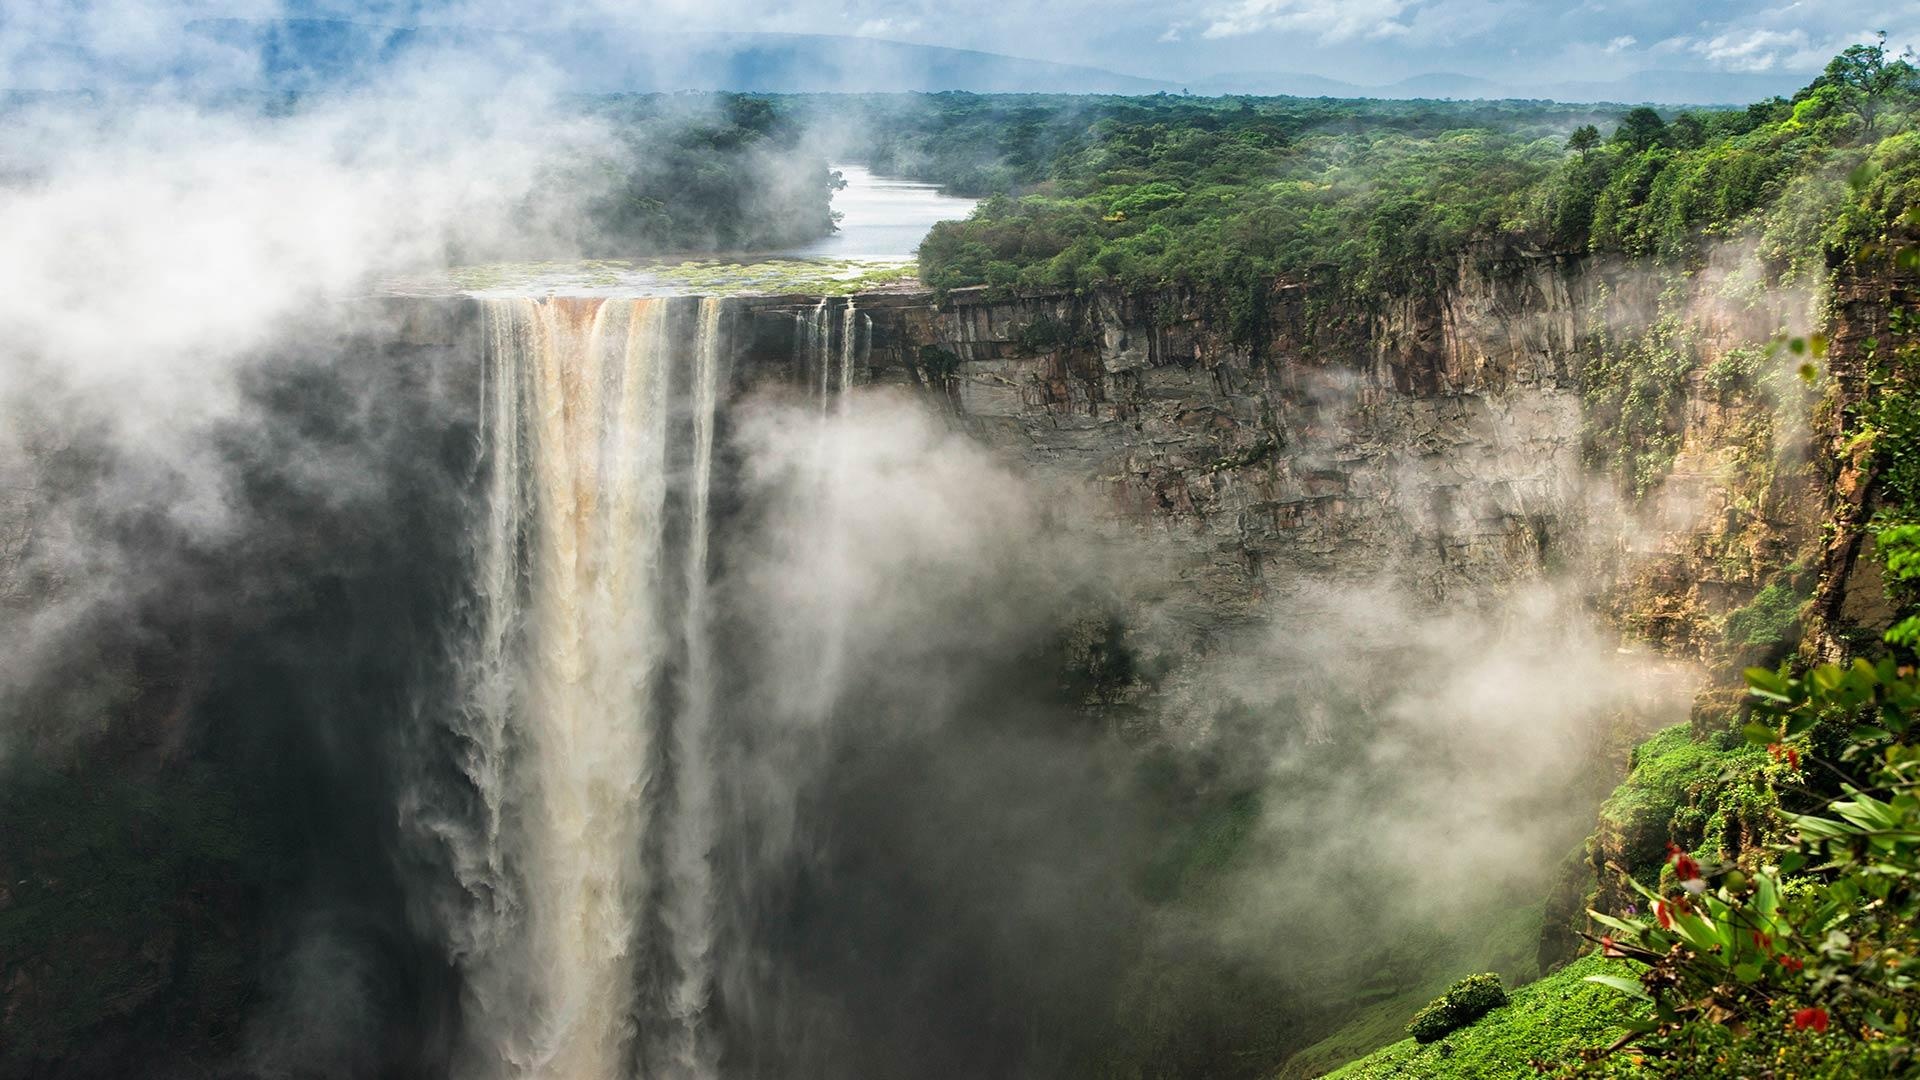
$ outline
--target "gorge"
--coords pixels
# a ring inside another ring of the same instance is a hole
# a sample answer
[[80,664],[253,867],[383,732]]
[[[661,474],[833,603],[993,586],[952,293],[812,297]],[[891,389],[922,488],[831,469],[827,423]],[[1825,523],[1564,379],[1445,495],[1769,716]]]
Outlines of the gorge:
[[[1593,354],[1651,322],[1662,297],[1637,267],[1486,248],[1461,261],[1446,289],[1363,318],[1316,312],[1309,290],[1277,284],[1268,297],[1271,338],[1236,349],[1194,293],[938,297],[903,289],[848,296],[386,300],[384,362],[478,371],[479,466],[471,702],[454,722],[465,774],[484,800],[471,821],[429,821],[462,885],[451,953],[471,968],[467,1025],[487,1034],[484,1058],[514,1075],[610,1073],[623,1053],[649,1074],[712,1075],[720,1045],[737,1062],[780,985],[736,968],[743,942],[807,925],[752,926],[765,867],[797,856],[768,838],[778,827],[812,829],[806,863],[835,843],[826,819],[770,826],[767,817],[801,815],[813,764],[780,741],[848,738],[900,705],[859,671],[887,659],[848,635],[927,636],[858,600],[862,588],[910,589],[874,550],[917,528],[863,506],[868,429],[952,425],[1051,502],[1078,555],[1016,528],[1045,584],[1016,575],[1062,635],[1049,654],[1075,676],[1060,706],[1093,718],[1140,749],[1254,755],[1225,769],[1247,791],[1278,782],[1265,755],[1312,762],[1312,751],[1223,727],[1238,709],[1300,710],[1291,739],[1398,756],[1419,747],[1470,759],[1424,766],[1445,790],[1475,793],[1468,814],[1431,792],[1364,791],[1370,813],[1302,776],[1287,781],[1342,810],[1303,827],[1281,795],[1249,825],[1280,861],[1344,858],[1353,825],[1402,831],[1409,855],[1372,846],[1372,870],[1338,884],[1297,867],[1332,904],[1361,904],[1391,881],[1428,899],[1441,887],[1483,917],[1498,909],[1489,883],[1582,893],[1586,866],[1558,885],[1554,869],[1587,831],[1629,735],[1684,719],[1715,624],[1761,591],[1775,566],[1816,558],[1825,487],[1812,443],[1763,384],[1713,385],[1720,358],[1802,315],[1786,308],[1726,315],[1709,276],[1686,303],[1703,355],[1675,413],[1686,418],[1661,498],[1633,506],[1589,466]],[[817,492],[798,536],[781,531],[778,579],[818,577],[825,592],[779,606],[813,641],[754,641],[765,547],[769,491],[755,488],[767,425],[818,431],[778,486]],[[1343,672],[1318,687],[1247,670],[1247,664],[1329,665],[1260,641],[1266,627],[1313,617],[1321,635],[1363,656],[1383,647],[1409,672],[1439,681],[1424,697],[1388,678],[1356,700]],[[1561,908],[1503,961],[1531,971],[1572,956],[1574,919]],[[1552,665],[1544,678],[1578,680],[1588,701],[1563,700],[1508,662]],[[945,644],[980,664],[997,632],[987,626]],[[1821,586],[1838,619],[1857,588],[1843,570]],[[1129,875],[1138,854],[1117,851],[1098,873]],[[741,791],[742,778],[775,767],[773,791]],[[1567,783],[1587,793],[1550,813],[1543,802]],[[1609,657],[1621,633],[1660,652]],[[1438,713],[1438,730],[1404,726],[1410,707]],[[524,949],[575,959],[552,966],[512,960]],[[652,764],[599,777],[577,771],[635,759]],[[1027,872],[1027,837],[999,857]],[[791,1031],[750,1056],[779,1062]],[[1411,852],[1449,849],[1443,874]],[[1301,962],[1316,950],[1292,940],[1279,953]],[[1105,828],[1139,811],[1108,805]]]
[[[1596,1069],[1637,1076],[1645,1058],[1597,1052],[1662,989],[1623,921],[1756,894],[1791,815],[1823,799],[1799,764],[1844,736],[1767,718],[1821,662],[1879,655],[1912,599],[1890,557],[1906,496],[1903,360],[1914,290],[1910,131],[1851,147],[1861,121],[1834,105],[1811,152],[1805,101],[1674,117],[1670,134],[1573,145],[1576,106],[1135,100],[656,100],[618,97],[581,106],[548,163],[455,153],[415,190],[376,181],[321,233],[387,202],[459,226],[413,233],[405,258],[291,257],[326,245],[267,231],[220,275],[128,276],[97,298],[64,271],[0,307],[8,426],[0,449],[0,613],[15,643],[0,671],[0,1076],[684,1078],[1446,1076]],[[1751,170],[1766,138],[1806,169],[1767,185],[1765,230],[1717,222],[1651,241],[1618,223],[1679,185],[1635,170]],[[1432,1042],[1402,1039],[1416,1010],[1473,972],[1497,972],[1516,1001]],[[1513,199],[1460,222],[1396,188],[1402,170]],[[815,160],[820,147],[863,147],[920,182]],[[1781,245],[1832,219],[1854,230],[1872,198],[1873,240]],[[63,185],[33,178],[0,192],[50,221]],[[182,236],[247,235],[217,205]],[[906,117],[885,130],[829,131],[842,115]],[[1189,159],[1246,174],[1183,180]]]
[[[1549,892],[1559,860],[1587,830],[1625,733],[1682,719],[1696,674],[1612,652],[1589,605],[1680,658],[1696,657],[1704,628],[1760,591],[1768,566],[1813,556],[1822,485],[1793,429],[1772,427],[1773,405],[1692,380],[1667,504],[1630,513],[1586,465],[1582,379],[1594,324],[1639,325],[1636,297],[1589,264],[1512,253],[1463,261],[1452,288],[1371,319],[1312,321],[1301,289],[1274,288],[1270,339],[1255,351],[1229,347],[1195,294],[936,298],[904,290],[845,297],[385,299],[354,346],[431,422],[382,442],[465,447],[428,482],[446,520],[427,522],[462,598],[417,630],[450,642],[452,666],[402,694],[416,703],[347,753],[403,751],[394,799],[405,821],[378,843],[445,876],[409,903],[431,900],[438,951],[459,970],[458,1075],[713,1075],[784,1074],[814,1029],[813,1068],[938,1068],[861,1020],[825,1036],[814,995],[846,992],[851,973],[804,954],[880,934],[951,935],[889,906],[859,916],[894,924],[859,929],[791,905],[827,903],[809,868],[838,844],[909,863],[925,837],[859,837],[869,815],[927,812],[885,777],[892,754],[942,752],[956,774],[1003,767],[1004,714],[1050,708],[1070,727],[1045,752],[1080,774],[1048,779],[1085,820],[999,836],[996,860],[1021,879],[1081,847],[1078,887],[1127,891],[1159,847],[1130,782],[1066,716],[1091,716],[1145,753],[1207,758],[1234,801],[1280,780],[1340,808],[1298,823],[1284,794],[1240,823],[1326,902],[1398,924],[1380,889],[1453,890],[1461,912],[1496,912],[1499,885]],[[1105,1022],[1051,1011],[1036,1063],[1034,1033],[990,1035],[1015,955],[987,956],[977,999],[909,997],[918,1041],[937,1036],[959,1068],[1052,1070],[1097,1043]],[[1149,942],[1201,931],[1111,898],[1099,919],[1036,908],[1053,979],[1121,981]],[[1333,754],[1466,753],[1468,760],[1423,765],[1440,790],[1333,792],[1308,775]],[[1341,650],[1388,655],[1428,692],[1380,682],[1358,700],[1329,657],[1260,644],[1261,629],[1305,617]],[[1042,518],[1018,496],[992,517],[1011,534],[997,543],[962,528],[963,551],[875,552],[950,531],[978,484],[1051,493]],[[1339,968],[1380,963],[1366,947],[1310,943],[1331,927],[1311,923],[1305,938],[1231,946]],[[910,596],[928,565],[947,575],[1003,543],[1037,564]],[[1571,920],[1562,913],[1501,960],[1524,971],[1572,952]],[[1373,828],[1403,831],[1405,856],[1367,840],[1369,870],[1332,881],[1291,860],[1340,860]],[[1611,686],[1589,701],[1556,700],[1532,676],[1485,666],[1514,659]],[[883,771],[877,789],[850,792],[814,772],[833,743]],[[1247,708],[1299,710],[1281,745],[1230,726]],[[1182,1021],[1240,1046],[1251,1022],[1215,1005]],[[764,531],[794,489],[813,492],[770,554]],[[863,668],[895,662],[922,671],[915,687],[875,686]],[[1274,683],[1270,663],[1334,672],[1331,684]],[[1264,869],[1205,902],[1231,910],[1258,893]],[[950,458],[952,491],[929,497],[927,453]],[[1019,618],[966,587],[1019,585]],[[1821,587],[1838,614],[1859,590],[1842,571]],[[805,433],[769,463],[766,425]],[[1588,793],[1549,814],[1541,800],[1568,782]],[[903,709],[931,713],[876,744],[873,724],[900,723]],[[805,629],[756,640],[775,611]],[[1722,349],[1752,340],[1757,323],[1725,328]],[[915,962],[871,990],[898,996]],[[1412,708],[1437,711],[1440,727],[1406,726]],[[1424,863],[1435,842],[1452,854],[1444,871]],[[932,684],[960,700],[912,704]],[[863,506],[874,483],[895,512]],[[955,1021],[925,1029],[938,999]],[[996,887],[970,902],[1014,904]],[[1489,698],[1484,678],[1518,680]],[[777,492],[750,475],[773,468]]]

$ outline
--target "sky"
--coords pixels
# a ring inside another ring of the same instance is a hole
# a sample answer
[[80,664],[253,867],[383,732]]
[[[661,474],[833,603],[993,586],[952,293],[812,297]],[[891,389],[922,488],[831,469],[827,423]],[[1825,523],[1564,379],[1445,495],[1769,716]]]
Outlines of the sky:
[[643,35],[651,28],[851,34],[1092,66],[1157,79],[1201,79],[1222,73],[1279,71],[1320,75],[1375,86],[1426,73],[1447,72],[1518,82],[1617,78],[1648,69],[1771,75],[1814,72],[1843,47],[1885,29],[1896,44],[1920,43],[1920,0],[1799,0],[1789,3],[1744,3],[1725,0],[1599,0],[1567,4],[1548,0],[1052,0],[1024,3],[984,0],[569,0],[534,5],[524,0],[220,0],[9,0],[0,21],[0,71],[25,42],[74,41],[135,56],[165,49],[179,26],[196,17],[315,15],[402,24],[429,23],[520,29],[617,20],[626,32]]

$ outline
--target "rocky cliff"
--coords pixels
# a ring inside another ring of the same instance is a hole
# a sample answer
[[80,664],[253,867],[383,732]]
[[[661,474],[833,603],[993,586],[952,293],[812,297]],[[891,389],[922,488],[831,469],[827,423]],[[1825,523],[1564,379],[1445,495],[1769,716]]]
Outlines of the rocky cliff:
[[[1098,491],[1117,525],[1170,538],[1187,553],[1186,579],[1204,604],[1226,620],[1252,615],[1275,581],[1296,573],[1356,580],[1387,574],[1435,601],[1470,602],[1490,589],[1557,570],[1599,575],[1595,598],[1631,636],[1695,657],[1720,644],[1719,621],[1796,561],[1811,561],[1825,510],[1827,472],[1810,455],[1804,399],[1773,339],[1809,324],[1806,297],[1745,294],[1742,265],[1709,265],[1690,274],[1654,273],[1631,263],[1480,248],[1461,259],[1432,291],[1359,308],[1316,286],[1276,283],[1265,292],[1257,337],[1236,341],[1222,299],[1187,289],[1000,297],[964,290],[944,299],[900,292],[854,298],[872,324],[868,378],[924,391],[989,442],[1037,470]],[[808,308],[775,300],[754,305],[756,369],[778,362],[788,320]]]

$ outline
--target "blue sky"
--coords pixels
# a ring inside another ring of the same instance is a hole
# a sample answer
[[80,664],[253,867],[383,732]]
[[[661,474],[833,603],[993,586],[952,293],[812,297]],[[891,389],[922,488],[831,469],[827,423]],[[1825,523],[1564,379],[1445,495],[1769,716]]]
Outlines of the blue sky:
[[1599,0],[1567,4],[1548,0],[1052,0],[1027,4],[992,0],[596,0],[416,0],[364,3],[347,0],[8,0],[0,25],[0,56],[24,39],[82,41],[107,51],[165,50],[171,28],[197,16],[319,14],[394,22],[435,22],[522,29],[615,18],[642,36],[648,27],[694,30],[757,30],[864,35],[1090,65],[1159,79],[1199,79],[1218,72],[1283,71],[1319,74],[1365,84],[1380,84],[1428,72],[1454,72],[1518,82],[1614,78],[1649,69],[1779,74],[1815,71],[1840,48],[1884,28],[1898,44],[1920,43],[1920,0],[1800,0],[1788,3],[1741,3],[1724,0]]
[[[575,13],[590,17],[605,14],[691,29],[770,30],[860,34],[1086,64],[1155,77],[1194,78],[1221,71],[1274,69],[1321,74],[1359,82],[1386,82],[1431,70],[1481,74],[1494,67],[1506,79],[1606,78],[1651,68],[1745,72],[1814,71],[1843,46],[1882,28],[1901,41],[1920,42],[1920,0],[1805,0],[1776,4],[1697,0],[1606,0],[1571,4],[1552,0],[1047,0],[1030,4],[968,0],[801,0],[776,3],[717,0],[622,3],[617,0],[570,0]],[[513,24],[517,5],[499,0],[475,0],[453,8],[428,7],[437,15]]]

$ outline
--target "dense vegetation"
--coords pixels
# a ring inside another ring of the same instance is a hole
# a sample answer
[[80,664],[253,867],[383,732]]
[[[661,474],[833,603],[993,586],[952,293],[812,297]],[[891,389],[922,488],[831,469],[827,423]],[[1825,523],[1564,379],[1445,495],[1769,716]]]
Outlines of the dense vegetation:
[[1173,99],[1103,115],[1073,139],[1063,141],[1044,178],[1017,195],[992,198],[970,221],[938,227],[921,248],[923,276],[938,289],[974,285],[1082,288],[1104,283],[1241,285],[1267,276],[1333,273],[1363,290],[1401,288],[1470,238],[1506,227],[1521,200],[1557,165],[1565,129],[1591,117],[1588,111],[1549,107],[1232,100],[1196,103]]
[[[826,235],[834,228],[830,197],[845,183],[809,145],[795,113],[768,98],[748,95],[645,95],[587,97],[578,104],[585,116],[605,124],[613,136],[600,153],[557,164],[549,181],[531,198],[526,212],[579,253],[594,257],[629,257],[657,252],[743,252],[790,246]],[[584,192],[586,207],[576,205]]]
[[[1920,423],[1920,324],[1895,290],[1886,324],[1859,344],[1848,369],[1822,379],[1823,337],[1788,340],[1804,381],[1822,388],[1821,419],[1851,467],[1862,501],[1829,528],[1865,531],[1894,619],[1882,638],[1827,628],[1823,652],[1798,651],[1809,617],[1804,569],[1786,565],[1725,621],[1723,660],[1764,659],[1745,673],[1746,701],[1703,696],[1692,723],[1661,732],[1635,750],[1632,774],[1604,807],[1593,850],[1601,878],[1590,898],[1594,950],[1622,968],[1583,976],[1617,991],[1626,1015],[1581,1047],[1564,1044],[1543,1063],[1555,1073],[1689,1077],[1892,1077],[1920,1073],[1920,931],[1920,672]],[[1876,45],[1853,48],[1795,100],[1749,110],[1762,121],[1744,131],[1700,140],[1686,122],[1637,113],[1621,122],[1605,177],[1590,159],[1564,175],[1559,191],[1591,192],[1591,216],[1567,219],[1587,245],[1682,261],[1700,237],[1758,238],[1773,280],[1821,285],[1829,266],[1865,281],[1909,281],[1920,266],[1920,182],[1911,120],[1920,96],[1914,69]],[[1498,1075],[1553,1045],[1554,1031],[1480,1072],[1433,1060],[1419,1076]],[[1398,1046],[1366,1058],[1341,1075],[1392,1076],[1409,1052]],[[1600,153],[1595,132],[1574,137],[1575,154]],[[1819,662],[1838,648],[1852,654],[1845,662]],[[1623,365],[1644,376],[1645,356]],[[1579,964],[1541,984],[1569,978]]]
[[1460,980],[1439,997],[1415,1014],[1406,1031],[1421,1045],[1438,1041],[1454,1031],[1473,1023],[1495,1008],[1507,1004],[1508,998],[1497,974],[1483,973]]
[[[923,276],[938,289],[977,285],[1081,289],[1102,284],[1194,283],[1230,290],[1267,277],[1328,278],[1349,294],[1363,297],[1426,286],[1475,240],[1500,236],[1545,249],[1678,257],[1720,236],[1751,239],[1781,277],[1824,269],[1823,249],[1860,243],[1907,205],[1909,183],[1920,174],[1920,142],[1906,121],[1912,91],[1901,63],[1864,47],[1790,100],[1776,99],[1741,110],[1687,112],[1668,117],[1645,107],[1605,120],[1568,106],[1167,99],[1013,115],[976,101],[949,101],[883,148],[888,160],[961,186],[1003,191],[966,222],[941,225],[921,247]],[[984,162],[955,150],[977,126],[1012,120],[998,157]],[[1839,181],[1851,174],[1866,185],[1855,199]]]

